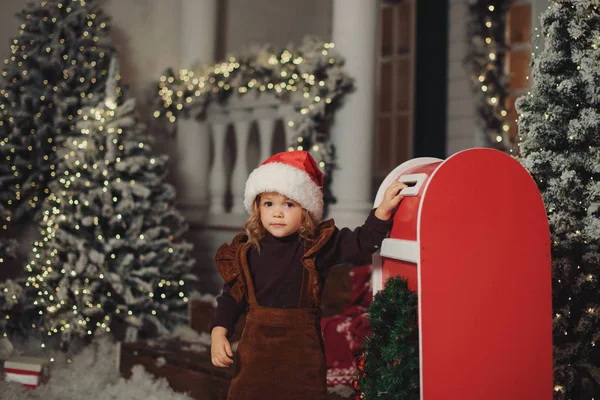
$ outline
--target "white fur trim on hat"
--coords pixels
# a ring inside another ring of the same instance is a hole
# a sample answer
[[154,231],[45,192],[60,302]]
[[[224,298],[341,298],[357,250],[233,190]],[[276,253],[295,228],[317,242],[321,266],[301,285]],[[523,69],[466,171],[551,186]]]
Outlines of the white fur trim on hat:
[[244,205],[248,213],[252,213],[253,203],[257,195],[267,192],[277,192],[297,202],[310,213],[315,220],[320,221],[323,214],[323,194],[319,186],[310,178],[308,174],[298,169],[283,163],[272,162],[259,166],[251,173],[246,182],[244,197]]

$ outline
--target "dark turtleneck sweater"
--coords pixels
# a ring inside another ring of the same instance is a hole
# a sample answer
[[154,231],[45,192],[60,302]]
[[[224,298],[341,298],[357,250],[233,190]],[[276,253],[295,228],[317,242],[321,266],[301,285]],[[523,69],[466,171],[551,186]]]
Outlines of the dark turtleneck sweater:
[[[260,252],[253,245],[249,250],[247,256],[258,302],[261,306],[277,308],[298,308],[302,283],[303,267],[301,260],[304,250],[303,243],[297,232],[282,238],[278,238],[266,231],[264,238],[260,242]],[[319,252],[316,257],[316,268],[320,276],[321,290],[324,286],[331,267],[338,264],[350,262],[375,252],[391,227],[392,221],[383,221],[374,216],[373,210],[363,225],[352,231],[346,227],[340,230],[336,228],[331,238]],[[224,283],[223,292],[217,299],[217,308],[210,330],[216,326],[222,326],[226,328],[230,337],[239,317],[247,310],[248,304],[245,298],[237,304],[229,293],[230,287]]]

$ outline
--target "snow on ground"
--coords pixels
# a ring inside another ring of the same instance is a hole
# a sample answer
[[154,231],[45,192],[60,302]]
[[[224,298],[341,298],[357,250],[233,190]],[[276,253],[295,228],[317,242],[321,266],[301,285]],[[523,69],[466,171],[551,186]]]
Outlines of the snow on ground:
[[[173,391],[165,379],[158,379],[146,372],[142,366],[138,365],[133,368],[131,379],[120,378],[117,368],[117,344],[108,338],[102,338],[97,340],[73,357],[72,362],[68,363],[64,354],[56,354],[54,362],[50,364],[50,378],[46,383],[33,390],[26,390],[18,383],[0,381],[0,400],[79,400],[84,399],[107,400],[192,400],[191,397]],[[206,335],[199,335],[187,327],[180,327],[175,330],[173,336],[184,338],[189,342],[190,349],[206,349],[210,342]],[[16,354],[36,356],[41,356],[38,344],[33,342],[15,344]]]
[[338,384],[338,385],[331,387],[328,388],[328,392],[337,394],[337,395],[345,398],[349,398],[355,396],[356,394],[355,390],[349,386],[345,385]]
[[199,301],[211,304],[215,307],[217,306],[217,296],[211,294],[196,292],[198,291],[192,291],[194,292],[190,293],[189,298],[191,300]]

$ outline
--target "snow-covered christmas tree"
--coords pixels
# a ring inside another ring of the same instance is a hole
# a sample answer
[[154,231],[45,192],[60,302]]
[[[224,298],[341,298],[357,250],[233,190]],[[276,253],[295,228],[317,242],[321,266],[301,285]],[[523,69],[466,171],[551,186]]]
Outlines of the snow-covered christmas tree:
[[[12,331],[19,327],[24,327],[21,323],[24,320],[19,320],[20,313],[18,301],[22,290],[21,284],[9,279],[2,283],[0,290],[0,340],[8,337],[8,327],[10,326]],[[11,314],[15,317],[11,321]]]
[[164,334],[186,319],[187,295],[195,277],[189,273],[192,266],[191,245],[180,239],[187,226],[174,206],[175,192],[165,181],[167,157],[152,155],[144,126],[136,120],[134,99],[121,102],[117,85],[118,69],[113,62],[109,76],[106,99],[95,107],[83,109],[76,122],[76,129],[70,134],[62,135],[57,152],[59,156],[58,180],[51,185],[52,193],[45,202],[42,225],[43,239],[35,244],[31,261],[27,267],[28,279],[24,297],[33,299],[33,306],[39,309],[39,320],[35,325],[44,335],[61,337],[63,343],[71,338],[92,336],[97,330],[110,331],[116,326],[127,325],[127,339]]
[[555,399],[600,399],[600,124],[600,12],[597,0],[554,0],[541,17],[545,44],[543,51],[534,58],[533,83],[530,93],[518,100],[519,121],[522,161],[537,183],[546,205],[552,237],[554,378]]
[[[15,257],[16,252],[17,243],[14,238],[4,237],[0,237],[0,268],[1,268],[6,259]],[[5,207],[0,204],[0,221],[10,221],[10,211]],[[0,231],[6,230],[6,222]]]
[[[17,15],[21,22],[19,33],[11,45],[12,55],[5,61],[0,78],[0,157],[7,168],[0,168],[0,203],[11,210],[13,221],[39,214],[40,205],[49,192],[48,183],[55,179],[56,155],[56,136],[68,132],[74,128],[73,122],[78,110],[87,105],[97,104],[103,95],[108,64],[113,50],[107,42],[108,20],[99,9],[96,0],[79,1],[67,0],[48,0],[29,4]],[[0,225],[5,224],[7,220],[1,219]]]
[[[9,321],[9,311],[16,311],[15,308],[21,289],[19,285],[11,280],[0,283],[0,341],[7,336],[7,327],[11,321]],[[17,250],[17,241],[13,238],[0,236],[0,271],[2,271],[8,261],[15,261]],[[0,220],[3,224],[0,230],[0,235],[6,234],[7,224],[10,220],[10,210],[5,207],[0,203]],[[6,167],[6,163],[1,163],[0,169]],[[2,351],[0,343],[0,354]]]

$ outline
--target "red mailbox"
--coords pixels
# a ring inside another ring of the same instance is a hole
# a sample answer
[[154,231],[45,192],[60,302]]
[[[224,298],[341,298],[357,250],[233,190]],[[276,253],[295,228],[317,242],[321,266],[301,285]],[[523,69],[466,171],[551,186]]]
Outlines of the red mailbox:
[[383,241],[380,251],[373,258],[373,292],[380,290],[388,277],[400,275],[409,281],[409,287],[418,294],[421,399],[502,400],[552,400],[552,323],[550,237],[545,208],[537,186],[526,170],[512,157],[494,149],[470,149],[458,153],[445,160],[426,158],[413,159],[394,169],[382,184],[376,198],[375,207],[380,203],[384,189],[396,179],[410,185],[403,192],[406,196],[395,215],[390,237]]

